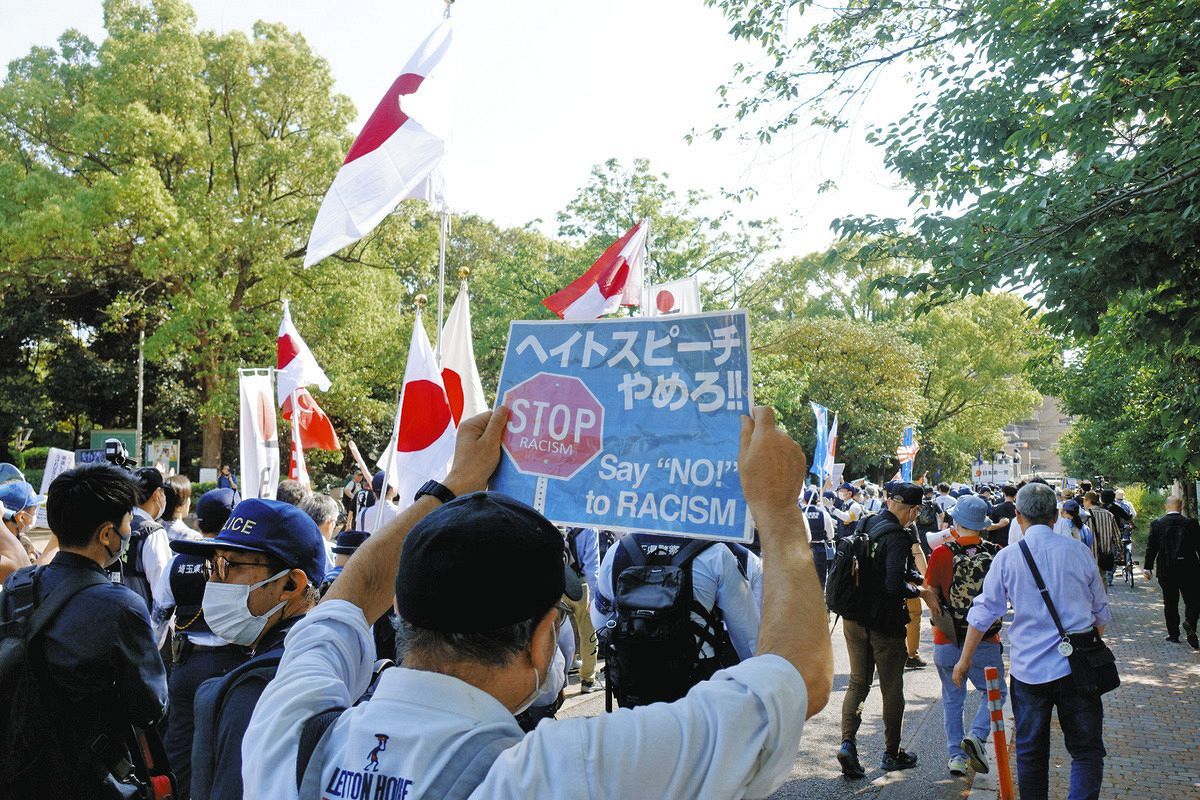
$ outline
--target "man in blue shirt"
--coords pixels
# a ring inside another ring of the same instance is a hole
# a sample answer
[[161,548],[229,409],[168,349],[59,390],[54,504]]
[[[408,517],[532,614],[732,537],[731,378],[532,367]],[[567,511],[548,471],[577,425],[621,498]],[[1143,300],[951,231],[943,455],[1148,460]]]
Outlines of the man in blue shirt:
[[[1061,637],[1019,546],[1008,546],[997,554],[967,617],[969,625],[961,656],[953,671],[953,681],[961,687],[983,635],[1005,613],[1010,602],[1015,612],[1009,632],[1010,658],[1010,694],[1016,729],[1015,742],[1019,790],[1022,800],[1043,800],[1047,797],[1050,721],[1052,709],[1056,709],[1068,751],[1072,756],[1069,799],[1098,798],[1106,752],[1102,742],[1103,710],[1099,694],[1082,695],[1074,686],[1067,657],[1060,652]],[[1111,619],[1105,588],[1090,549],[1075,539],[1054,534],[1051,527],[1058,513],[1054,490],[1045,484],[1030,483],[1017,492],[1016,514],[1031,555],[1039,570],[1066,632],[1075,634],[1093,629],[1100,636]]]

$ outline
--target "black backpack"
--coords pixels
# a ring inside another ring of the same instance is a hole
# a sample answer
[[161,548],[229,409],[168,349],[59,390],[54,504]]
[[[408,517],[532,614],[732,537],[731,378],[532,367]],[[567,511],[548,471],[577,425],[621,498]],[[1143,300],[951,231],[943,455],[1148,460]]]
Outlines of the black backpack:
[[[693,540],[681,545],[674,556],[647,556],[633,535],[627,535],[615,546],[622,547],[631,565],[617,573],[613,582],[616,615],[605,632],[607,685],[623,708],[677,700],[685,695],[697,683],[709,677],[719,669],[738,662],[717,608],[710,611],[695,600],[692,589],[692,561],[714,542]],[[706,644],[712,648],[715,657],[701,658],[702,647]],[[703,620],[703,625],[697,622],[693,615]]]
[[873,618],[880,600],[872,555],[872,547],[866,523],[869,518],[863,518],[857,525],[851,534],[837,541],[834,559],[828,571],[825,588],[826,604],[830,610],[844,618],[858,622],[866,622]]
[[923,501],[919,509],[916,520],[916,524],[919,529],[923,531],[929,531],[936,530],[938,526],[938,518],[937,509],[932,501]]
[[63,767],[75,764],[66,760],[44,700],[46,663],[36,639],[72,598],[87,587],[108,583],[106,577],[91,570],[79,571],[79,577],[59,586],[40,603],[37,599],[37,587],[43,567],[28,567],[15,572],[6,582],[0,609],[0,704],[5,709],[4,722],[0,724],[0,797],[64,797],[75,791]]

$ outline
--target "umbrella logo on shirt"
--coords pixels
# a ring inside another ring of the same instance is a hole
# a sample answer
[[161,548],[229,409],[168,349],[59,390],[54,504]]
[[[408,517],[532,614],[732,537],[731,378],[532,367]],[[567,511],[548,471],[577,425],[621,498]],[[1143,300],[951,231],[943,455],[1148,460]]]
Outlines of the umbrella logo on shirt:
[[378,743],[369,753],[367,763],[363,771],[369,771],[378,772],[379,768],[379,753],[384,751],[390,736],[383,734],[375,734]]

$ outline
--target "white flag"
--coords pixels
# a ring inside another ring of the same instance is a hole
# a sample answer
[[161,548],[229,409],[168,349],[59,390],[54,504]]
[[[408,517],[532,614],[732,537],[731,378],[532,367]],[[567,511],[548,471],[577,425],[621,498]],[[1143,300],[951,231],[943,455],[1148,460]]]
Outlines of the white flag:
[[487,410],[484,392],[474,356],[471,320],[467,283],[464,279],[460,284],[459,292],[446,320],[442,333],[443,352],[441,373],[456,427],[464,418],[468,419]]
[[239,370],[240,403],[241,407],[240,432],[240,466],[242,474],[241,491],[243,498],[259,498],[274,499],[278,486],[280,465],[275,403],[273,396],[270,370]]
[[328,391],[331,386],[330,381],[294,325],[290,313],[289,301],[283,300],[283,314],[277,340],[277,398],[279,406],[283,407],[296,389],[315,384],[320,391]]

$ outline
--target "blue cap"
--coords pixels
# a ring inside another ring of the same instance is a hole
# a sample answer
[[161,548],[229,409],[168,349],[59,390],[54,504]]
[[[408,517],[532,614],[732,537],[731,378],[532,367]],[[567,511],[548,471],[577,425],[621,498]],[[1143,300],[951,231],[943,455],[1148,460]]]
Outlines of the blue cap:
[[313,584],[319,584],[327,571],[327,564],[324,538],[309,515],[289,503],[267,499],[249,498],[238,503],[216,537],[212,539],[196,540],[179,539],[171,542],[172,549],[180,553],[209,557],[219,548],[267,554],[288,567],[302,569]]
[[198,524],[202,532],[215,532],[220,530],[228,519],[234,508],[240,501],[240,496],[236,491],[226,488],[212,489],[201,496],[196,505],[196,515]]
[[838,487],[838,491],[843,490],[849,491],[853,494],[857,491],[856,487],[852,484],[848,482],[845,482]]
[[956,527],[978,532],[986,530],[992,523],[987,515],[988,505],[986,501],[979,497],[969,493],[960,498],[954,509],[953,516]]
[[829,490],[825,490],[822,495],[824,499],[837,499],[836,492]]
[[336,554],[351,555],[370,537],[370,533],[356,530],[341,532],[336,538],[332,551]]
[[0,484],[15,481],[24,481],[25,477],[22,471],[13,464],[5,462],[0,464]]
[[0,500],[7,512],[18,512],[30,507],[44,504],[46,496],[37,494],[29,483],[21,480],[0,484]]

